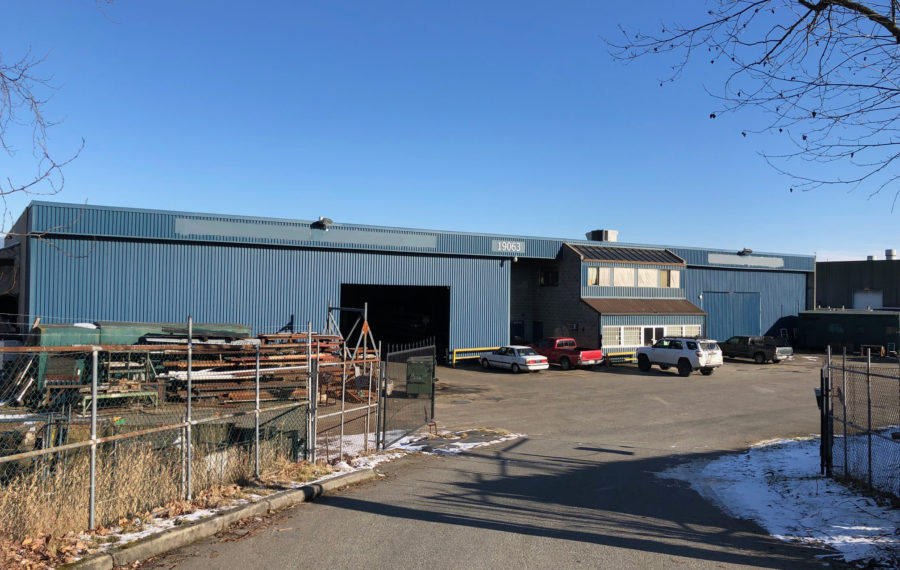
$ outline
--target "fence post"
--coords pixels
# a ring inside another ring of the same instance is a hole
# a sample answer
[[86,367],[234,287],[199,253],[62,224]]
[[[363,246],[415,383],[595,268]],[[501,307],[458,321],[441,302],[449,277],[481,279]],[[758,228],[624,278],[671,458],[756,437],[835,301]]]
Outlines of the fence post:
[[90,465],[89,512],[89,529],[93,531],[96,527],[96,488],[97,436],[97,412],[98,378],[98,350],[95,346],[92,351],[92,370],[91,393],[91,432]]
[[[308,322],[308,357],[307,361],[308,367],[308,390],[309,404],[308,408],[307,447],[307,456],[308,460],[314,463],[316,462],[317,410],[318,406],[318,378],[319,362],[318,358],[312,359],[312,335],[311,322]],[[317,340],[317,354],[319,349]]]
[[188,316],[188,323],[187,364],[187,393],[186,414],[185,429],[186,433],[185,444],[186,455],[185,474],[186,487],[185,492],[186,500],[190,501],[192,498],[192,436],[191,432],[192,412],[191,404],[192,396],[192,316]]
[[[384,450],[386,446],[385,444],[386,438],[385,431],[386,431],[387,399],[387,387],[389,380],[388,365],[387,358],[389,357],[389,351],[383,362],[381,362],[382,372],[382,397],[380,409],[381,409],[380,442],[380,450]],[[387,350],[390,351],[390,346]]]
[[342,368],[342,383],[341,398],[340,421],[340,430],[339,453],[339,461],[343,461],[343,456],[345,428],[345,406],[348,375],[347,365],[348,366],[346,359],[345,358]]
[[255,432],[254,436],[255,440],[255,478],[260,479],[260,346],[258,343],[256,346],[255,371]]
[[384,367],[381,360],[382,354],[381,343],[379,340],[378,347],[378,360],[377,364],[378,370],[378,380],[376,386],[377,391],[376,402],[376,414],[374,430],[375,442],[374,441],[375,451],[378,451],[382,449],[380,445],[381,439],[381,417],[383,413],[383,399],[386,388],[386,380],[384,374]]
[[827,361],[825,371],[823,378],[823,437],[825,440],[825,446],[823,458],[824,464],[824,472],[826,476],[832,477],[833,473],[833,432],[834,428],[832,391],[832,367],[831,369],[832,355],[831,348],[829,345],[827,353]]
[[871,388],[871,348],[867,348],[866,376],[867,410],[867,482],[870,489],[873,487],[872,482],[872,424],[871,419],[872,411]]
[[847,420],[847,401],[848,397],[847,390],[846,367],[846,345],[842,351],[842,361],[841,365],[842,373],[842,396],[843,426],[843,453],[844,477],[849,476],[848,445]]
[[828,414],[825,403],[826,394],[825,387],[825,374],[831,361],[828,357],[832,355],[830,346],[825,357],[825,363],[819,371],[819,392],[817,396],[822,399],[819,403],[819,431],[822,435],[819,439],[819,470],[824,476],[826,471],[825,466],[825,446],[828,444],[825,423],[825,419]]
[[[363,330],[363,356],[362,373],[369,378],[369,388],[367,400],[365,425],[364,428],[364,453],[368,454],[368,442],[370,421],[369,421],[371,409],[371,388],[372,384],[371,375],[371,369],[367,375],[367,366],[370,366],[368,356],[368,336]],[[364,318],[366,329],[368,326],[367,313],[368,303],[364,303]]]

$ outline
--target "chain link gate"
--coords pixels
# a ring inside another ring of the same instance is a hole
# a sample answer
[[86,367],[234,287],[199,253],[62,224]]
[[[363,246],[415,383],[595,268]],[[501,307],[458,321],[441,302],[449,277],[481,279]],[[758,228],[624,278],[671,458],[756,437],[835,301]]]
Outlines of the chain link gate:
[[864,358],[848,358],[845,350],[839,359],[834,359],[829,346],[826,363],[822,367],[820,388],[816,391],[822,419],[821,458],[822,471],[827,475],[857,482],[875,491],[900,497],[900,368],[897,363],[873,362],[870,353]]
[[436,348],[432,338],[418,346],[403,345],[389,348],[382,363],[384,383],[380,395],[381,399],[379,423],[379,448],[384,449],[434,420],[435,392],[434,388],[436,364],[435,358]]

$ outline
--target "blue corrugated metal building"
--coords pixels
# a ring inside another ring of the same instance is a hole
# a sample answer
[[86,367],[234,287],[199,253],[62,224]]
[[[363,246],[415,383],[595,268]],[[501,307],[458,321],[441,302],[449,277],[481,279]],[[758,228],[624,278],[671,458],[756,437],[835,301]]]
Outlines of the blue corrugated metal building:
[[[39,317],[43,323],[94,321],[183,321],[190,315],[202,322],[236,322],[250,325],[258,332],[272,332],[286,327],[303,330],[309,320],[316,331],[324,326],[328,305],[371,305],[373,333],[392,341],[412,340],[415,336],[435,336],[444,348],[500,345],[519,335],[531,341],[535,332],[551,333],[549,322],[539,331],[533,314],[521,318],[520,307],[534,307],[539,296],[530,292],[532,285],[540,291],[545,268],[565,268],[566,249],[601,245],[594,241],[434,231],[319,222],[65,204],[33,201],[13,227],[0,256],[1,311],[23,329]],[[670,247],[666,250],[684,263],[660,267],[682,271],[677,288],[658,289],[655,295],[690,301],[697,309],[688,320],[702,325],[709,336],[769,333],[791,327],[789,319],[811,306],[814,268],[813,256],[737,253],[725,250]],[[582,303],[598,290],[587,284],[591,266],[601,268],[603,263],[585,262],[577,267],[577,285],[572,290],[571,303]],[[603,299],[648,298],[644,286],[605,289]],[[657,250],[661,247],[602,242],[603,247]]]

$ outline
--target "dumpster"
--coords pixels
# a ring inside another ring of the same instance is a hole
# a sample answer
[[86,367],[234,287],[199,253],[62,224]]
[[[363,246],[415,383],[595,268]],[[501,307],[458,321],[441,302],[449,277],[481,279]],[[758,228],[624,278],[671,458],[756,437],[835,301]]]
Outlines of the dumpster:
[[407,360],[406,385],[406,392],[409,397],[417,397],[421,394],[431,397],[433,388],[434,368],[434,358],[431,356],[418,356],[416,357],[411,357]]

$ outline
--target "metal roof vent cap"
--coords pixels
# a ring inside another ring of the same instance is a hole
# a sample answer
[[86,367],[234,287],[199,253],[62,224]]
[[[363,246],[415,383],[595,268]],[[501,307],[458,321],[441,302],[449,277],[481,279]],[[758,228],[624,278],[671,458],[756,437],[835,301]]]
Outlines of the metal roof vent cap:
[[896,260],[897,258],[897,250],[895,249],[886,249],[885,252],[885,259],[888,260]]
[[873,261],[877,258],[873,255],[868,255],[867,257],[867,261]]

